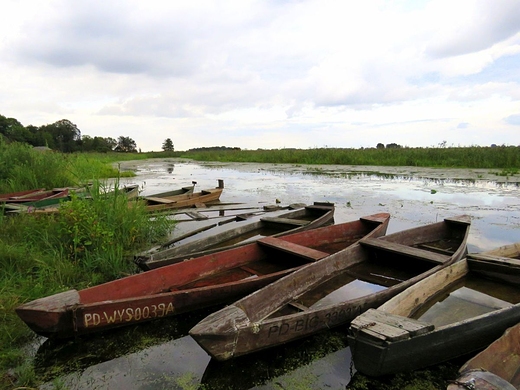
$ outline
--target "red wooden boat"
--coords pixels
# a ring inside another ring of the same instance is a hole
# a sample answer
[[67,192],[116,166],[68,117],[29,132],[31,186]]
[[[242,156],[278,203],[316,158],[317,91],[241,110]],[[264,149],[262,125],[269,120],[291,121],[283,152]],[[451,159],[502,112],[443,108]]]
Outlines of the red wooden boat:
[[34,332],[47,337],[69,337],[169,316],[237,299],[294,271],[348,247],[364,237],[378,237],[385,234],[390,216],[385,212],[345,223],[292,234],[277,238],[268,237],[253,243],[177,263],[82,290],[71,290],[23,304],[16,309],[17,314]]
[[9,193],[1,194],[0,197],[0,202],[7,202],[11,199],[23,198],[24,197],[29,197],[32,195],[43,192],[46,190],[42,188],[41,189],[37,189],[21,191]]

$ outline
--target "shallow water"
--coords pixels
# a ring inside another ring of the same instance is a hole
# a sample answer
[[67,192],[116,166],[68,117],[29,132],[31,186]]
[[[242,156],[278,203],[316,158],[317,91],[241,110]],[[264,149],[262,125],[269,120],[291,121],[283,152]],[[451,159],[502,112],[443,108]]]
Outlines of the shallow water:
[[[188,185],[193,181],[197,181],[196,190],[217,187],[217,179],[224,179],[225,188],[220,200],[224,204],[239,203],[245,212],[268,205],[328,201],[336,204],[335,221],[340,223],[378,212],[390,212],[391,218],[388,233],[442,220],[442,218],[468,213],[473,219],[468,245],[470,252],[481,251],[520,241],[520,203],[518,182],[504,182],[504,177],[494,177],[486,171],[413,169],[400,168],[242,164],[200,163],[176,160],[123,162],[121,168],[136,170],[138,177],[122,180],[122,184],[139,184],[144,196]],[[56,378],[69,389],[194,389],[286,389],[298,387],[308,389],[344,389],[350,380],[350,356],[344,329],[333,330],[283,346],[222,363],[214,361],[200,348],[188,334],[189,329],[211,311],[203,311],[64,342],[53,342],[41,339],[34,349],[36,371],[49,381],[43,388],[54,388]],[[215,213],[205,222],[190,221],[182,214],[177,217],[186,221],[179,224],[173,236],[186,233],[207,223],[230,218],[235,211],[220,216]]]

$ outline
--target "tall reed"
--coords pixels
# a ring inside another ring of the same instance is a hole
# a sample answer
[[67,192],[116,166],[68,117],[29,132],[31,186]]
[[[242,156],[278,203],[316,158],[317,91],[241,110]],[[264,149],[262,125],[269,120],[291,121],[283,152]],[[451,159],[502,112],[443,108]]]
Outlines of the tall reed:
[[71,201],[61,204],[59,214],[24,214],[0,217],[0,300],[0,365],[3,370],[24,363],[24,352],[20,347],[35,335],[15,316],[15,308],[24,302],[74,288],[79,289],[105,282],[137,271],[131,255],[167,234],[173,228],[174,222],[165,216],[155,216],[152,220],[142,205],[136,202],[129,207],[129,200],[121,191],[115,190],[108,191],[96,181],[91,190],[91,200],[73,196]]

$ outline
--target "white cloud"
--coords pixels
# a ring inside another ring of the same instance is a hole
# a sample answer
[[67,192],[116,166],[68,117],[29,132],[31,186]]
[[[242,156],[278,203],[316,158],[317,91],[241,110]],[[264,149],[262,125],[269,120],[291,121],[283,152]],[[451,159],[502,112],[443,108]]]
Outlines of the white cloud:
[[193,2],[56,0],[43,2],[6,0],[0,20],[0,81],[0,114],[16,118],[24,124],[42,125],[66,118],[77,124],[83,134],[116,137],[131,136],[142,150],[159,150],[165,138],[172,138],[177,149],[225,144],[247,148],[338,146],[355,147],[394,142],[412,146],[432,146],[444,140],[449,144],[517,144],[511,119],[520,112],[519,66],[520,60],[520,8],[515,0],[407,1],[341,1],[337,0],[267,1],[201,1]]

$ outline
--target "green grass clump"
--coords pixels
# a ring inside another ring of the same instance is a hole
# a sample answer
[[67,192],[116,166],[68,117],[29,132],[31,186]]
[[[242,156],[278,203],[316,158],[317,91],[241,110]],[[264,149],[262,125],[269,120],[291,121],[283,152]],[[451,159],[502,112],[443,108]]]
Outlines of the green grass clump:
[[9,215],[0,214],[0,319],[0,388],[35,387],[39,384],[24,347],[33,340],[35,335],[16,315],[15,308],[23,303],[70,289],[80,289],[118,278],[133,273],[137,270],[132,258],[134,253],[150,246],[173,229],[175,222],[162,215],[151,218],[141,203],[129,200],[119,188],[119,180],[110,185],[95,179],[101,175],[118,176],[118,169],[111,167],[110,158],[97,160],[93,155],[66,155],[51,152],[41,153],[21,144],[4,144],[0,142],[0,192],[11,192],[35,188],[50,188],[75,185],[90,182],[90,186],[85,186],[88,197],[73,195],[71,200],[60,204],[59,212],[51,214],[24,213]]
[[151,219],[142,204],[132,202],[130,206],[127,198],[122,192],[114,191],[108,193],[95,183],[91,189],[92,199],[84,199],[73,196],[72,200],[61,204],[59,214],[23,214],[0,217],[0,266],[3,271],[0,278],[0,369],[21,367],[14,371],[24,373],[23,377],[17,378],[17,386],[27,386],[28,370],[22,367],[27,363],[21,346],[33,339],[34,335],[15,313],[15,308],[25,302],[73,288],[80,289],[118,278],[135,272],[136,268],[132,260],[133,253],[168,233],[173,227],[173,222],[164,216],[157,216]]

